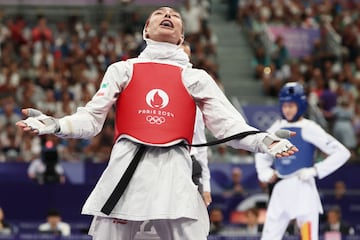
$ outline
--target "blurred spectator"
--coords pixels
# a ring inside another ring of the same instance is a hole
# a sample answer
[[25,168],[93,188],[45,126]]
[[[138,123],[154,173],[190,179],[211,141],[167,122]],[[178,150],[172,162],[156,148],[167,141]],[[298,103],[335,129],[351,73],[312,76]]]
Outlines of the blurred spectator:
[[216,146],[214,151],[211,157],[211,161],[216,162],[225,162],[229,163],[232,161],[233,155],[229,150],[227,145],[225,144],[220,144]]
[[61,213],[58,210],[54,209],[50,209],[47,214],[46,221],[46,222],[39,225],[38,230],[41,233],[49,233],[57,235],[65,236],[69,236],[71,233],[71,226],[67,223],[62,221]]
[[65,22],[63,21],[61,21],[56,23],[56,28],[55,28],[53,33],[54,45],[54,53],[55,61],[60,60],[61,60],[62,57],[64,57],[68,56],[67,42],[69,39],[70,32]]
[[16,129],[13,124],[9,123],[7,123],[3,130],[0,134],[1,146],[1,150],[4,155],[6,159],[6,161],[19,161],[21,160],[20,149],[20,145],[22,140],[22,136],[23,134]]
[[241,168],[239,167],[233,167],[231,173],[231,178],[229,183],[224,189],[221,195],[225,198],[226,202],[226,206],[225,210],[224,215],[226,219],[229,219],[230,215],[231,212],[236,209],[236,208],[242,200],[243,201],[247,193],[244,188],[242,183],[242,179],[243,173]]
[[[35,52],[32,60],[34,67],[38,68],[43,67],[47,68],[48,71],[52,71],[54,67],[54,57],[51,51],[50,52],[50,47],[51,47],[49,43],[43,43]],[[42,77],[42,75],[39,75],[39,77]],[[45,75],[47,73],[46,71]]]
[[47,25],[47,18],[43,15],[39,15],[37,18],[37,24],[32,30],[32,41],[35,42],[40,42],[44,43],[46,42],[51,43],[53,39],[53,35],[52,31]]
[[22,45],[27,43],[28,41],[28,39],[26,37],[27,26],[26,25],[26,21],[22,15],[18,15],[13,19],[9,19],[7,24],[8,30],[10,30],[12,42],[13,40],[16,45]]
[[5,125],[9,123],[13,125],[14,124],[18,121],[22,119],[22,118],[19,107],[17,106],[15,101],[15,97],[11,95],[8,95],[0,100],[1,105],[0,112],[0,130],[4,130]]
[[252,67],[254,68],[255,78],[257,79],[261,79],[264,73],[271,70],[269,69],[270,65],[270,58],[266,52],[264,47],[262,46],[261,46],[257,48],[256,47],[254,57],[252,60]]
[[329,209],[326,214],[327,215],[327,219],[326,223],[322,226],[320,232],[323,234],[327,232],[339,232],[343,235],[345,236],[350,235],[354,235],[355,233],[355,229],[341,219],[341,211],[339,207],[334,207],[330,209]]
[[85,155],[85,159],[92,162],[99,163],[106,162],[109,158],[109,153],[102,144],[102,136],[100,135],[96,135],[91,141],[83,150],[83,151]]
[[260,224],[259,221],[259,209],[255,207],[251,208],[246,211],[246,222],[245,231],[246,235],[260,235],[263,229],[263,224]]
[[354,158],[355,151],[354,153],[357,143],[356,137],[355,133],[352,120],[354,116],[353,106],[350,101],[350,100],[347,96],[343,96],[338,99],[338,105],[331,110],[333,121],[333,127],[332,131],[334,137],[344,144],[352,153]]
[[210,222],[210,230],[209,235],[216,235],[221,234],[221,233],[225,228],[224,218],[223,213],[221,208],[215,207],[211,209],[210,210],[209,214]]
[[[194,43],[198,41],[199,40],[202,29],[202,17],[203,17],[200,6],[197,4],[192,4],[191,0],[185,0],[182,7],[181,6],[180,12],[183,19],[185,32],[185,36],[186,40],[190,43]],[[190,49],[195,49],[192,45]]]
[[[267,19],[262,15],[256,12],[251,12],[249,13],[252,17],[251,18],[251,27],[249,31],[249,34],[250,44],[256,48],[264,44],[263,39],[267,29],[268,25]],[[254,9],[249,9],[249,11],[254,11]]]
[[283,71],[284,67],[286,67],[289,59],[289,53],[287,48],[285,45],[284,39],[282,36],[278,36],[275,40],[272,48],[270,53],[271,57],[271,61],[275,64],[275,67],[276,71]]
[[334,185],[334,199],[338,201],[340,201],[346,197],[346,186],[344,181],[338,180],[340,181],[336,181]]
[[334,187],[332,193],[329,195],[325,195],[323,199],[324,205],[325,210],[328,210],[334,207],[334,206],[338,206],[340,208],[342,217],[345,220],[349,219],[352,215],[354,213],[350,210],[349,205],[351,201],[347,193],[347,188],[345,182],[341,180],[339,180],[334,183]]
[[323,85],[324,81],[321,76],[317,74],[321,74],[320,69],[316,68],[314,68],[310,71],[312,71],[311,77],[309,81],[308,82],[308,94],[307,92],[308,98],[308,108],[306,113],[305,113],[307,118],[314,121],[327,131],[330,131],[329,127],[329,123],[326,118],[331,118],[331,113],[328,112],[327,115],[321,108],[321,103],[319,99],[324,90]]
[[338,97],[335,91],[332,90],[328,81],[325,81],[324,84],[324,88],[322,92],[319,97],[319,106],[320,108],[323,112],[324,116],[329,123],[331,122],[331,115],[332,110],[336,107],[337,103],[337,99]]
[[341,42],[344,47],[349,50],[348,52],[348,56],[351,61],[355,61],[356,58],[359,54],[358,37],[355,28],[356,28],[354,24],[352,23],[350,23],[343,26],[342,33],[342,37]]
[[308,6],[301,15],[301,21],[300,26],[304,28],[318,28],[319,26],[319,25],[316,20],[316,15],[315,17],[314,10],[309,6]]
[[357,158],[358,158],[360,151],[360,99],[357,99],[355,103],[354,110],[354,117],[353,119],[354,131],[356,135],[357,141],[357,145],[356,154]]
[[36,103],[39,102],[43,101],[44,94],[44,90],[32,80],[29,78],[23,78],[21,82],[20,86],[17,87],[16,97],[18,101],[18,105],[25,108],[28,107],[32,107],[36,106]]
[[47,89],[45,92],[45,100],[43,101],[38,102],[36,106],[37,106],[37,108],[46,114],[51,114],[53,115],[57,113],[58,103],[56,100],[55,96],[55,92],[51,89]]
[[299,82],[305,85],[305,77],[302,71],[302,64],[300,60],[292,60],[289,64],[289,68],[283,76],[284,76],[286,82]]
[[4,211],[2,207],[0,207],[0,236],[3,235],[11,235],[13,232],[13,230],[11,226],[6,220]]
[[265,67],[261,76],[263,90],[265,95],[273,97],[277,97],[278,93],[282,86],[284,82],[283,76],[277,71],[274,63],[271,63],[269,67]]
[[360,55],[358,56],[357,56],[354,62],[354,77],[356,80],[357,84],[359,84],[360,80]]
[[41,142],[39,137],[37,136],[36,136],[25,134],[22,135],[22,140],[20,144],[20,150],[21,160],[25,162],[30,162],[36,159],[40,158],[41,148]]
[[214,60],[216,60],[217,55],[217,51],[216,47],[218,43],[219,40],[218,37],[208,24],[203,24],[202,31],[202,35],[201,33],[200,39],[202,42],[202,44],[204,49],[205,55],[210,56]]
[[252,153],[246,150],[241,149],[241,150],[239,149],[233,157],[232,162],[232,163],[251,164],[255,162],[254,157]]
[[[35,68],[33,68],[30,57],[22,56],[20,54],[20,58],[21,60],[19,64],[19,74],[21,79],[20,80],[20,84],[22,84],[25,78],[26,79],[35,80],[37,76],[37,73]],[[26,46],[24,46],[20,49],[21,53],[26,52],[25,54],[27,55],[31,55],[30,49]]]
[[59,151],[59,155],[61,156],[61,160],[63,161],[70,162],[80,162],[84,160],[85,159],[85,155],[82,151],[84,146],[84,142],[86,142],[86,140],[80,139],[64,139],[61,145],[63,145],[62,146]]
[[58,102],[57,100],[57,107],[55,116],[60,116],[69,115],[75,112],[76,110],[76,105],[72,98],[73,98],[71,93],[69,91],[65,91],[61,93],[61,98]]
[[[218,42],[218,38],[217,36],[208,25],[205,25],[202,29],[202,33],[200,36],[200,40],[196,47],[196,51],[199,59],[199,55],[209,60],[214,63],[217,62],[217,49],[216,47]],[[216,66],[217,68],[217,64],[213,64]]]
[[20,81],[20,76],[18,70],[18,66],[17,62],[12,62],[10,63],[2,66],[0,74],[0,92],[2,96],[6,95],[13,94]]
[[246,192],[242,184],[242,175],[243,177],[242,169],[239,167],[234,167],[231,172],[231,181],[229,185],[225,188],[223,194],[225,197],[240,196],[245,196],[246,194]]

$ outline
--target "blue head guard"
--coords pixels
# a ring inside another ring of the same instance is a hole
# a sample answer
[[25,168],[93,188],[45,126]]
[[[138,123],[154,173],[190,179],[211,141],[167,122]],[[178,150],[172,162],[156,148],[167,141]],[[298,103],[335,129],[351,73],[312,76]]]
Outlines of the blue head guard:
[[[296,82],[289,82],[284,85],[280,91],[279,96],[280,107],[282,107],[283,103],[288,102],[294,102],[297,104],[298,110],[296,114],[293,119],[289,120],[292,122],[297,121],[305,112],[307,108],[307,101],[303,86],[300,84]],[[281,109],[281,111],[282,117],[285,118],[283,114]]]

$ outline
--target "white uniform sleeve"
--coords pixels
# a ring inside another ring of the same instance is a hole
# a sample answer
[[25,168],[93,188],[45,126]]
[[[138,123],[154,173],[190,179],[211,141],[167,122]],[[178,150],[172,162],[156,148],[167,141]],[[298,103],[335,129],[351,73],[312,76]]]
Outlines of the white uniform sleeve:
[[275,170],[271,167],[273,162],[273,158],[268,154],[264,153],[255,153],[254,158],[255,156],[255,166],[257,173],[258,179],[262,182],[269,182],[274,174],[274,172]]
[[[195,157],[201,166],[202,168],[202,175],[201,180],[203,187],[203,191],[210,192],[211,192],[210,179],[210,171],[208,165],[208,157],[207,150],[208,152],[208,147],[192,147],[190,153],[195,156]],[[205,127],[202,114],[198,107],[197,109],[194,129],[193,144],[197,144],[206,143],[207,141],[205,134]]]
[[[275,159],[270,155],[266,153],[257,153],[254,155],[255,161],[255,166],[257,173],[258,179],[262,182],[269,182],[274,174],[276,170],[272,168],[273,163]],[[270,127],[267,131],[271,133],[275,132],[280,129],[281,122],[280,120],[276,120]]]
[[116,100],[118,95],[129,80],[129,76],[128,71],[130,65],[125,62],[119,62],[110,66],[105,73],[99,89],[89,102],[83,107],[79,107],[76,112],[76,113],[59,119],[60,129],[60,133],[56,134],[58,136],[64,138],[89,138],[98,134],[102,128],[109,110]]
[[303,130],[303,136],[305,140],[312,143],[324,153],[327,154],[327,157],[314,165],[316,169],[319,180],[320,179],[325,177],[332,173],[343,165],[344,165],[346,161],[350,158],[351,153],[346,147],[333,137],[324,130],[317,124],[313,121],[311,127],[305,128]]
[[[230,102],[211,77],[205,71],[197,69],[189,69],[183,71],[184,83],[197,103],[202,112],[204,117],[205,125],[214,136],[219,139],[231,136],[242,132],[258,130],[246,123],[243,117],[240,113]],[[235,140],[228,143],[231,147],[244,149],[253,152],[266,152],[262,140],[269,134],[265,133],[256,134],[250,135],[240,140]]]
[[199,162],[202,168],[202,172],[201,181],[203,185],[203,191],[207,192],[211,192],[210,179],[210,171],[208,165],[208,161],[207,150],[199,149],[197,154],[196,157],[196,158]]

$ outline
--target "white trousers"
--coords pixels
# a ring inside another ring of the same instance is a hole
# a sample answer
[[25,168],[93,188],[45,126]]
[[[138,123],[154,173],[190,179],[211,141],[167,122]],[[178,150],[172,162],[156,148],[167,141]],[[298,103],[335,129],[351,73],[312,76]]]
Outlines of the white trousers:
[[208,233],[207,229],[203,227],[209,224],[208,223],[204,223],[200,220],[196,220],[184,218],[176,219],[167,219],[143,221],[128,221],[111,218],[101,217],[95,216],[92,221],[89,233],[93,238],[93,240],[206,240]]
[[311,240],[319,240],[319,212],[322,212],[321,202],[320,201],[314,179],[307,181],[302,181],[297,177],[291,177],[293,178],[284,179],[277,183],[274,188],[268,205],[264,227],[262,234],[261,240],[281,240],[291,219],[295,219],[299,229],[305,223],[310,223]]
[[[267,217],[265,223],[264,228],[262,234],[261,240],[281,240],[283,237],[289,223],[292,219],[291,219],[284,215],[280,216],[282,217],[277,218]],[[298,216],[296,219],[296,222],[299,229],[306,223],[310,223],[311,240],[318,240],[319,238],[319,228],[319,214],[316,212],[302,216]]]

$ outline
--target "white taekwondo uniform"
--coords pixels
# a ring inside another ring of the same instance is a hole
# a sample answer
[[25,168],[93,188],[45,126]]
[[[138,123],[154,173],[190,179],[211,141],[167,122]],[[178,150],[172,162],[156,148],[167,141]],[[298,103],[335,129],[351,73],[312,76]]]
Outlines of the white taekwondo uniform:
[[[350,152],[346,148],[346,147],[325,131],[316,123],[313,121],[303,118],[295,122],[289,122],[283,119],[275,122],[268,130],[268,132],[275,132],[280,129],[286,129],[296,132],[296,136],[291,138],[291,142],[300,150],[292,156],[279,159],[274,159],[267,154],[259,153],[255,154],[256,167],[259,180],[263,182],[268,182],[275,171],[279,178],[283,178],[274,186],[267,210],[265,224],[262,236],[262,240],[281,240],[290,220],[297,219],[299,227],[306,222],[311,222],[312,240],[318,239],[318,223],[319,213],[324,213],[314,178],[304,181],[300,180],[297,174],[301,169],[308,167],[315,167],[319,179],[326,177],[344,164],[350,156]],[[315,156],[316,148],[327,155],[321,162],[315,162]]]
[[[202,224],[200,228],[196,228],[199,238],[194,237],[189,239],[203,240],[208,233],[209,227],[209,222],[207,210],[196,187],[192,181],[192,163],[189,152],[186,148],[176,145],[166,147],[148,146],[146,151],[124,193],[109,216],[102,214],[101,209],[131,161],[139,144],[136,140],[125,136],[121,136],[115,141],[108,165],[84,205],[82,210],[83,214],[135,221],[170,219],[178,219],[197,220]],[[182,68],[182,82],[202,112],[206,126],[216,138],[224,138],[241,132],[258,130],[248,125],[237,109],[231,104],[209,74],[202,70],[192,68],[189,59],[180,46],[148,40],[147,46],[137,58],[116,62],[108,67],[98,91],[84,107],[79,107],[76,113],[59,119],[61,131],[57,136],[65,138],[89,138],[98,134],[101,130],[108,112],[117,100],[117,96],[127,87],[132,76],[133,64],[141,62],[153,62],[174,65]],[[237,148],[242,148],[254,152],[267,152],[266,148],[262,142],[267,133],[258,133],[239,140],[234,140],[228,143]],[[94,223],[89,234],[94,234]]]

